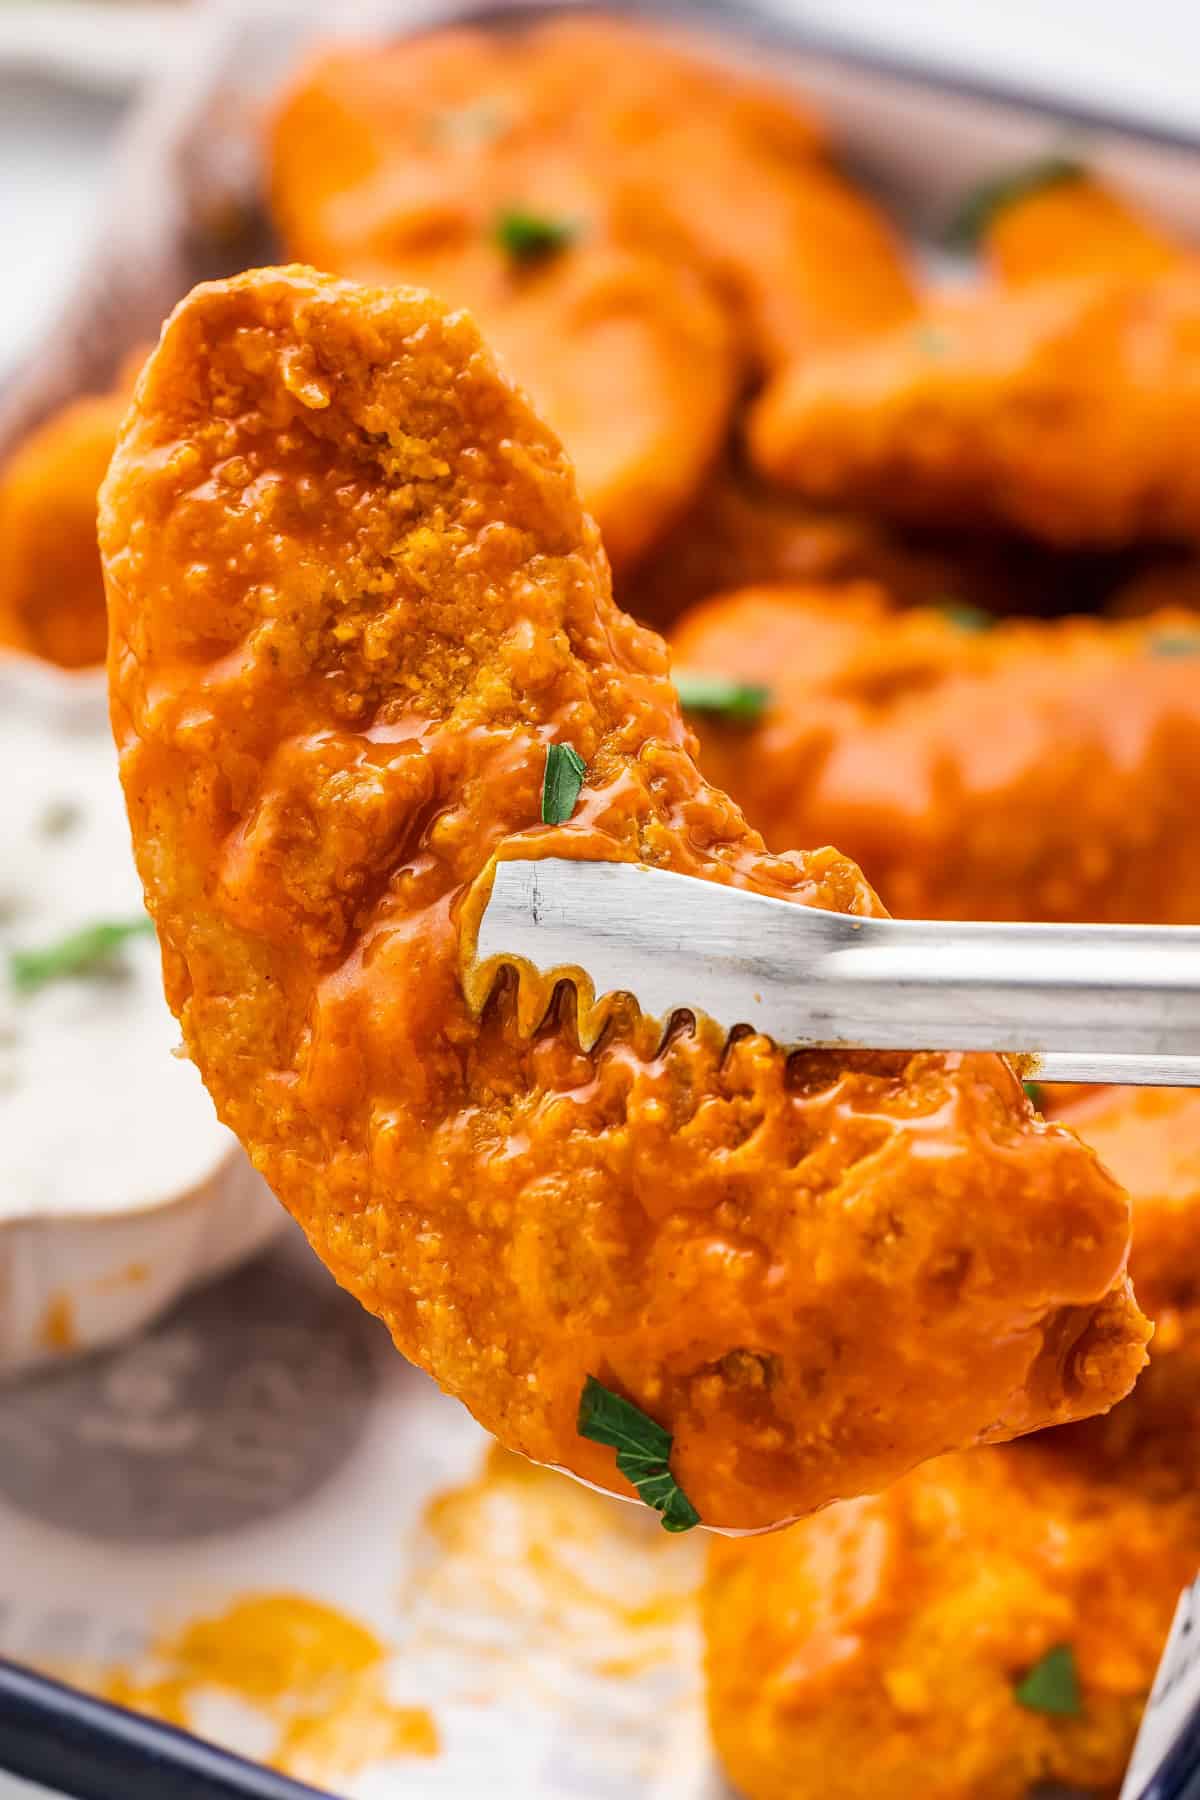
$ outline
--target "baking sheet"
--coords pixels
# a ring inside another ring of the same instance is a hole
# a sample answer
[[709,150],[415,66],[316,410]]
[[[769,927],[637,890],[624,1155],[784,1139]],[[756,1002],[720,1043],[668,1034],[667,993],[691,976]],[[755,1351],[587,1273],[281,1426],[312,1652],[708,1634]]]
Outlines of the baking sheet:
[[[293,1594],[325,1602],[372,1629],[389,1650],[388,1697],[401,1707],[426,1708],[441,1745],[437,1756],[406,1755],[340,1774],[336,1755],[295,1771],[362,1800],[491,1794],[536,1800],[715,1799],[722,1792],[704,1747],[694,1595],[701,1543],[670,1538],[640,1509],[620,1506],[512,1458],[488,1460],[488,1440],[462,1409],[394,1354],[382,1329],[334,1286],[295,1233],[277,1251],[193,1296],[136,1343],[0,1392],[0,1654],[100,1687],[115,1667],[136,1683],[159,1671],[155,1645],[251,1596]],[[230,1747],[258,1756],[273,1748],[272,1725],[244,1700],[215,1688],[195,1695],[194,1725]]]
[[[481,1477],[487,1442],[463,1411],[395,1357],[379,1328],[336,1290],[296,1239],[190,1299],[142,1338],[120,1350],[0,1392],[0,1653],[102,1684],[112,1667],[149,1679],[163,1638],[247,1595],[289,1592],[325,1601],[372,1628],[388,1651],[388,1693],[394,1704],[428,1710],[442,1748],[436,1758],[409,1755],[324,1779],[343,1795],[608,1800],[716,1800],[725,1792],[705,1744],[694,1602],[701,1543],[664,1539],[653,1521],[544,1475],[572,1516],[495,1464]],[[163,314],[194,281],[271,255],[257,196],[256,132],[261,107],[308,30],[299,9],[238,18],[238,8],[200,7],[193,50],[136,114],[123,134],[95,245],[63,312],[0,403],[0,455],[64,399],[107,383],[127,348],[155,334]],[[972,180],[1065,144],[1200,236],[1200,182],[1187,151],[1095,125],[1067,127],[1035,109],[953,93],[824,54],[780,49],[778,23],[738,14],[729,52],[789,73],[828,116],[858,171],[887,198],[915,238],[929,241]],[[271,1749],[273,1723],[216,1691],[200,1700],[202,1729],[253,1755]],[[461,16],[447,6],[345,6],[335,15],[341,30]],[[448,1512],[458,1520],[457,1539],[436,1529]],[[634,1625],[621,1597],[641,1594]]]

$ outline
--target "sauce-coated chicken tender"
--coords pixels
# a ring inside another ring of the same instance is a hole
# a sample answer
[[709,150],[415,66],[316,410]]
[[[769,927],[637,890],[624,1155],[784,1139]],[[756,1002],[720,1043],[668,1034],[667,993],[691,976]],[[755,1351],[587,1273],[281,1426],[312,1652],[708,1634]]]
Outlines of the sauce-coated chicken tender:
[[[277,110],[270,143],[272,204],[290,255],[360,280],[423,286],[477,314],[496,350],[567,444],[615,567],[632,561],[676,518],[717,456],[741,380],[743,360],[727,310],[707,276],[690,267],[673,268],[646,235],[615,231],[606,169],[623,138],[655,129],[649,102],[658,85],[678,75],[684,98],[691,65],[648,38],[643,58],[625,55],[618,74],[577,90],[591,27],[566,25],[532,37],[481,31],[444,32],[392,45],[345,45],[319,51],[298,75]],[[522,240],[522,223],[562,234],[559,241]],[[722,83],[698,67],[708,93]]]
[[[713,1544],[704,1598],[710,1721],[720,1759],[744,1800],[1025,1800],[1044,1783],[1115,1797],[1178,1598],[1200,1561],[1200,1504],[1194,1492],[1159,1501],[1076,1468],[1046,1440],[935,1460],[877,1497],[842,1504],[771,1537]],[[1079,1713],[1063,1715],[1021,1703],[1017,1690],[1049,1653],[1068,1649],[1079,1692]]]
[[[103,493],[101,534],[110,602],[112,707],[139,866],[163,944],[167,993],[217,1104],[337,1277],[388,1324],[397,1342],[510,1446],[626,1493],[610,1451],[577,1436],[577,1407],[588,1374],[621,1391],[674,1434],[673,1471],[707,1523],[762,1526],[879,1485],[938,1450],[1096,1412],[1127,1391],[1144,1359],[1145,1328],[1125,1278],[1128,1197],[1070,1133],[1036,1119],[1010,1067],[992,1055],[786,1055],[758,1036],[725,1043],[707,1021],[671,1029],[620,1011],[594,1050],[583,1053],[561,996],[531,1038],[519,1034],[511,986],[502,982],[478,1016],[465,999],[462,970],[492,856],[633,859],[807,904],[867,914],[879,905],[856,867],[831,850],[773,858],[725,796],[699,778],[660,642],[613,606],[603,554],[560,446],[498,372],[469,317],[407,290],[367,290],[292,268],[201,287],[176,311],[143,377]],[[587,765],[586,784],[566,824],[540,822],[548,745],[570,743]]]
[[1054,1441],[1132,1479],[1141,1493],[1200,1492],[1200,1089],[1109,1088],[1060,1100],[1054,1087],[1045,1089],[1047,1111],[1079,1134],[1131,1191],[1135,1205],[1131,1267],[1140,1300],[1156,1324],[1148,1365],[1131,1396],[1107,1415],[1053,1433]]
[[[1134,1206],[1132,1274],[1157,1327],[1148,1368],[1130,1397],[1106,1415],[1003,1449],[934,1461],[876,1499],[842,1505],[775,1537],[713,1548],[705,1599],[711,1714],[716,1741],[729,1772],[749,1800],[873,1800],[884,1794],[923,1800],[1023,1800],[1038,1781],[1115,1795],[1181,1588],[1194,1578],[1200,1549],[1200,1090],[1107,1089],[1061,1103],[1049,1087],[1045,1104],[1079,1133],[1130,1188]],[[1070,1645],[1082,1692],[1079,1718],[1046,1715],[1020,1705],[1014,1692],[1023,1674],[1049,1650]]]
[[750,420],[750,445],[763,472],[813,499],[878,509],[882,514],[945,526],[1010,527],[1059,544],[1114,547],[1144,540],[1200,542],[1200,465],[1192,451],[1200,431],[1200,268],[1184,266],[1153,280],[1117,278],[1047,281],[933,309],[920,322],[834,356],[802,360],[767,389]]
[[[502,209],[516,205],[572,223],[586,239],[604,236],[665,256],[673,269],[702,264],[736,312],[749,359],[769,367],[813,347],[881,328],[916,310],[916,292],[897,236],[878,207],[839,175],[824,156],[819,129],[793,93],[738,72],[641,24],[595,18],[549,20],[520,31],[448,31],[391,45],[339,46],[319,51],[293,83],[276,114],[271,147],[273,207],[292,253],[348,276],[407,275],[407,260],[433,250],[470,252]],[[533,367],[520,376],[535,386]]]
[[1071,276],[1110,276],[1118,273],[1143,277],[1159,275],[1180,261],[1186,248],[1128,200],[1081,169],[1037,186],[995,209],[980,239],[989,270],[1000,281],[1011,286]]
[[869,870],[888,908],[902,916],[1189,923],[1200,921],[1200,848],[1192,827],[1200,802],[1200,619],[1179,611],[1123,622],[1083,619],[1000,622],[988,629],[952,609],[893,611],[883,590],[866,584],[847,590],[808,588],[749,590],[715,599],[682,619],[673,638],[673,661],[682,668],[767,685],[773,698],[759,724],[750,727],[697,715],[702,769],[734,797],[771,845],[835,842]]
[[[819,132],[794,96],[697,55],[643,25],[595,18],[550,20],[521,30],[440,32],[401,43],[324,47],[302,69],[277,109],[270,144],[272,204],[289,254],[338,274],[372,282],[419,285],[475,312],[493,347],[564,440],[615,569],[631,567],[678,519],[715,462],[740,391],[752,371],[891,324],[915,309],[915,291],[896,239],[879,210],[821,158]],[[504,219],[551,231],[542,244],[505,245]]]
[[83,397],[57,412],[22,444],[0,474],[0,643],[71,668],[103,663],[107,639],[104,591],[96,540],[97,492],[111,456],[119,424],[128,404],[131,380],[111,394]]

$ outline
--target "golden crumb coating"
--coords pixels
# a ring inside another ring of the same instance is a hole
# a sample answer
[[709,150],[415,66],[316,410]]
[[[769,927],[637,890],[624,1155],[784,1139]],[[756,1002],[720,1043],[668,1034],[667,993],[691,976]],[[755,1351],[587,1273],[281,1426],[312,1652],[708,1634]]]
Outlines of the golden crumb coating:
[[[706,1522],[763,1526],[879,1485],[944,1447],[1001,1438],[1108,1407],[1136,1378],[1147,1330],[1125,1279],[1128,1196],[1068,1131],[1038,1119],[1002,1058],[931,1053],[788,1056],[759,1036],[726,1043],[706,1020],[670,1029],[618,1009],[596,1047],[584,1053],[561,994],[531,1037],[520,1032],[508,982],[476,1014],[461,975],[493,857],[552,856],[642,862],[820,907],[869,914],[879,905],[857,868],[833,850],[773,857],[726,796],[700,779],[671,684],[665,645],[613,606],[604,556],[560,445],[498,371],[470,318],[411,290],[367,290],[293,267],[199,287],[177,310],[143,376],[101,498],[114,721],[138,862],[162,941],[167,994],[218,1107],[341,1282],[387,1322],[397,1342],[511,1447],[626,1493],[610,1452],[576,1435],[579,1396],[589,1373],[625,1394],[674,1434],[673,1469]],[[586,765],[586,783],[566,823],[541,822],[548,745],[570,743]]]
[[104,594],[96,536],[97,491],[106,470],[132,384],[131,378],[110,394],[82,397],[56,412],[23,443],[0,472],[0,646],[7,645],[71,669],[104,662],[107,636]]
[[1200,847],[1189,824],[1200,805],[1200,617],[1181,611],[1121,622],[1083,618],[989,623],[955,608],[896,611],[880,588],[864,583],[854,588],[752,588],[715,599],[680,620],[671,644],[677,667],[766,685],[772,700],[756,725],[696,714],[703,770],[733,796],[772,846],[835,842],[867,869],[889,909],[903,916],[1184,923],[1200,922]]
[[1131,201],[1101,181],[1080,170],[1075,174],[1037,186],[996,209],[981,239],[988,270],[1001,282],[1012,286],[1069,276],[1108,276],[1119,272],[1138,277],[1154,277],[1180,261],[1187,248]]
[[763,473],[814,499],[877,509],[884,514],[943,526],[1012,527],[1058,544],[1117,547],[1147,540],[1200,541],[1200,465],[1190,451],[1200,429],[1200,266],[1182,265],[1154,279],[1114,277],[1048,281],[933,307],[918,322],[836,355],[801,360],[769,386],[751,418],[750,445]]

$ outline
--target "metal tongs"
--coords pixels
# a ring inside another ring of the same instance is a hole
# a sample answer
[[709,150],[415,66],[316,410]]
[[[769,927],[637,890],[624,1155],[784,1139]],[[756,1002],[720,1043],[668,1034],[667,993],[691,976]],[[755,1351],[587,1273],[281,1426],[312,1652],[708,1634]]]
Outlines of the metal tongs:
[[586,974],[597,1001],[609,994],[630,993],[646,1015],[666,1021],[679,1011],[706,1014],[727,1032],[748,1025],[789,1048],[995,1050],[1035,1059],[1024,1070],[1038,1080],[1200,1086],[1200,928],[920,921],[861,918],[829,912],[642,865],[548,859],[499,862],[477,938],[477,967],[494,960],[528,964],[542,976]]

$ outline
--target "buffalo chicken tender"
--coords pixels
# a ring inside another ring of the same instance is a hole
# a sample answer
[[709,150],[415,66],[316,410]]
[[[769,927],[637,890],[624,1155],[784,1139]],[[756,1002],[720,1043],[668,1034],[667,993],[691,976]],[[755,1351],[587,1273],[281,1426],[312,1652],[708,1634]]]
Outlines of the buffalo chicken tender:
[[[1115,1795],[1181,1588],[1194,1578],[1200,1547],[1200,1090],[1106,1088],[1064,1101],[1048,1086],[1044,1103],[1083,1137],[1132,1191],[1134,1228],[1131,1264],[1140,1297],[1157,1322],[1149,1366],[1131,1396],[1106,1415],[1008,1448],[933,1461],[877,1499],[838,1506],[788,1533],[713,1549],[705,1598],[711,1714],[716,1741],[730,1775],[750,1800],[872,1800],[882,1794],[933,1800],[1023,1800],[1039,1781]],[[1079,1717],[1050,1715],[1021,1704],[1016,1688],[1042,1657],[1069,1645],[1080,1689]]]
[[131,381],[111,394],[83,397],[56,413],[23,443],[0,473],[0,643],[70,668],[103,663],[107,638],[104,592],[96,541],[97,490],[108,466],[120,420],[128,404]]
[[[396,1341],[509,1446],[628,1495],[610,1451],[577,1435],[579,1400],[589,1374],[628,1398],[673,1435],[672,1472],[706,1523],[763,1527],[885,1483],[931,1453],[1103,1410],[1136,1378],[1147,1330],[1126,1283],[1127,1196],[1071,1133],[1037,1119],[1009,1065],[991,1055],[788,1055],[756,1035],[727,1043],[705,1018],[668,1029],[618,1006],[594,1048],[581,1049],[568,991],[528,1036],[505,977],[479,1011],[462,984],[493,857],[548,856],[640,862],[802,903],[869,916],[880,908],[858,869],[833,850],[772,857],[729,800],[699,777],[660,641],[614,607],[597,530],[581,509],[565,453],[495,366],[470,318],[410,290],[367,290],[293,267],[201,287],[176,311],[143,377],[103,492],[101,533],[110,601],[113,710],[137,857],[163,946],[166,990],[219,1109],[341,1282],[387,1323]],[[563,824],[541,821],[550,746],[572,746],[587,780]]]
[[536,407],[570,449],[582,493],[598,522],[614,569],[625,570],[639,559],[687,505],[719,453],[737,386],[739,366],[731,324],[704,281],[688,268],[673,270],[656,257],[601,244],[570,247],[525,269],[516,269],[498,244],[483,241],[471,253],[434,251],[406,257],[393,274],[370,270],[388,284],[399,276],[475,313],[504,367],[525,385]]
[[[686,504],[717,455],[741,380],[742,362],[726,307],[702,273],[670,267],[653,244],[618,240],[609,221],[601,148],[589,139],[567,74],[547,44],[541,59],[526,57],[515,37],[459,30],[393,45],[346,46],[320,51],[300,73],[277,110],[270,149],[273,207],[290,253],[345,276],[426,286],[452,304],[469,306],[485,326],[493,346],[568,444],[615,566],[633,561]],[[641,93],[656,64],[627,72]]]
[[767,389],[750,418],[750,444],[762,472],[814,500],[878,509],[884,515],[948,527],[1016,528],[1056,544],[1114,548],[1146,540],[1200,541],[1200,464],[1191,452],[1200,430],[1200,268],[1183,266],[1153,281],[1124,278],[1050,281],[931,308],[920,322],[836,355],[799,361]]
[[1059,178],[1023,189],[1011,200],[994,208],[980,239],[989,270],[1000,281],[1011,286],[1070,276],[1106,276],[1121,273],[1137,277],[1155,277],[1177,264],[1186,253],[1185,246],[1124,197],[1083,170],[1066,165]]
[[[935,1460],[876,1497],[849,1502],[769,1537],[713,1544],[704,1599],[710,1722],[721,1762],[745,1800],[1024,1800],[1044,1783],[1115,1797],[1180,1593],[1200,1563],[1200,1503],[1194,1491],[1158,1501],[1139,1492],[1135,1481],[1099,1481],[1056,1451],[1048,1440]],[[1042,1694],[1079,1710],[1052,1711],[1036,1703]]]
[[696,713],[704,773],[731,793],[772,846],[835,841],[867,868],[890,910],[909,917],[1179,923],[1200,921],[1200,855],[1193,826],[1200,800],[1200,620],[1183,612],[1136,620],[987,621],[952,608],[894,611],[882,589],[862,583],[851,589],[793,588],[748,590],[713,600],[682,620],[672,640],[676,667],[767,688],[770,699],[758,723]]
[[1133,1193],[1134,1227],[1131,1266],[1139,1297],[1155,1324],[1149,1363],[1131,1397],[1107,1415],[1052,1434],[1055,1440],[1111,1469],[1135,1470],[1139,1490],[1157,1493],[1200,1492],[1200,1089],[1112,1088],[1079,1093],[1061,1101],[1055,1088],[1045,1088],[1045,1108],[1078,1133]]
[[790,95],[691,55],[646,28],[609,19],[547,21],[523,32],[453,31],[393,44],[326,47],[303,68],[277,109],[270,146],[272,202],[289,254],[344,276],[422,286],[475,312],[492,345],[566,443],[615,568],[629,568],[677,521],[714,464],[744,380],[759,365],[891,324],[916,306],[912,286],[891,232],[876,209],[817,157],[817,129]]
[[585,242],[608,236],[669,257],[673,265],[702,264],[738,315],[749,359],[769,367],[817,343],[842,340],[892,323],[916,307],[915,289],[895,234],[875,205],[840,177],[822,153],[820,130],[792,93],[722,65],[639,24],[594,18],[543,21],[523,31],[452,31],[389,45],[336,46],[319,50],[295,79],[277,111],[270,147],[273,208],[292,253],[344,274],[406,273],[407,259],[433,250],[470,252],[506,210],[516,207],[568,226]]

